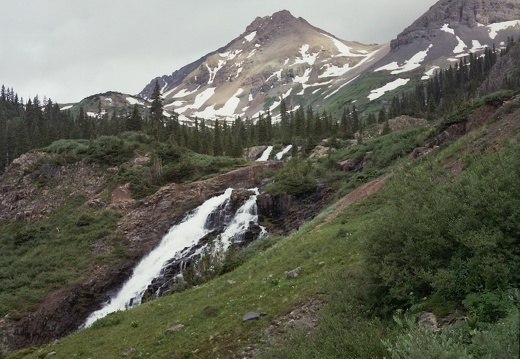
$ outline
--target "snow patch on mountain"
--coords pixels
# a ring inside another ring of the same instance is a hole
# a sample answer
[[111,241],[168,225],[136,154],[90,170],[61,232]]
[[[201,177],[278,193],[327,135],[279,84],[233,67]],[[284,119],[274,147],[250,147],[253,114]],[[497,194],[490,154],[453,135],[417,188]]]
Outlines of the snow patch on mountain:
[[458,54],[463,53],[467,46],[463,40],[458,36],[456,36],[456,38],[458,41],[458,45],[454,48],[453,52],[454,54]]
[[227,58],[227,60],[232,60],[236,58],[242,51],[242,49],[236,49],[238,50],[223,52],[225,53],[219,53],[219,56]]
[[405,60],[401,66],[395,61],[391,63],[374,70],[376,72],[386,70],[391,72],[391,74],[400,74],[406,72],[408,72],[420,67],[422,62],[423,62],[427,55],[429,50],[434,46],[431,43],[426,50],[420,51],[413,56],[409,60]]
[[477,40],[472,40],[472,47],[469,51],[472,53],[474,53],[483,50],[489,46],[487,45],[483,45]]
[[302,76],[296,76],[293,78],[293,82],[298,83],[302,83],[300,84],[304,85],[309,81],[310,77],[310,73],[312,72],[312,68],[307,68]]
[[257,31],[254,31],[244,37],[248,42],[251,42],[253,40],[257,33]]
[[65,106],[59,109],[62,111],[67,110],[73,107],[75,105],[69,105]]
[[408,83],[411,79],[405,79],[399,78],[389,83],[388,83],[382,87],[374,90],[371,90],[371,92],[368,96],[368,100],[372,101],[384,95],[386,92],[394,90],[399,87],[404,85]]
[[332,96],[336,93],[342,88],[349,84],[358,78],[361,75],[357,75],[357,76],[348,81],[341,85],[336,89],[332,92],[323,98],[326,99]]
[[511,20],[513,21],[508,21],[495,23],[488,25],[487,26],[489,33],[489,35],[491,39],[495,39],[497,35],[499,30],[504,30],[510,27],[520,27],[520,20]]
[[324,67],[327,69],[322,74],[318,76],[319,78],[332,77],[336,77],[341,76],[348,72],[350,70],[351,70],[350,66],[348,63],[341,67],[340,67],[329,64],[326,64]]
[[315,62],[319,54],[320,53],[316,53],[310,54],[308,53],[310,46],[309,44],[305,44],[300,47],[300,50],[301,58],[296,58],[294,64],[293,62],[293,66],[299,64],[304,64],[306,63],[312,66]]
[[441,29],[442,31],[453,34],[454,35],[455,35],[455,31],[449,27],[449,24],[444,24],[442,28]]
[[175,93],[175,98],[179,98],[186,97],[192,94],[193,94],[199,90],[200,86],[198,86],[195,90],[191,91],[187,91],[189,90],[183,88],[183,89],[176,94]]
[[423,76],[422,75],[421,80],[427,80],[431,78],[434,74],[437,69],[441,69],[440,68],[439,66],[432,66],[429,70],[425,72]]
[[184,113],[186,110],[191,109],[197,109],[201,108],[201,106],[205,104],[206,101],[214,95],[216,89],[215,87],[211,87],[206,89],[196,96],[195,100],[194,100],[193,104],[180,108],[175,111],[178,113]]
[[353,57],[362,57],[366,55],[361,54],[355,54],[353,53],[351,48],[345,44],[335,38],[325,34],[322,34],[326,37],[332,40],[334,44],[338,50],[340,54],[336,56]]
[[209,72],[210,76],[209,80],[208,81],[208,85],[213,83],[214,80],[218,71],[223,68],[224,64],[225,66],[226,61],[222,60],[219,60],[218,63],[217,67],[213,69],[210,68],[208,64],[206,64],[206,66]]
[[139,104],[139,105],[143,105],[145,104],[141,101],[132,97],[126,97],[126,101],[132,105]]
[[238,97],[244,90],[241,88],[239,88],[234,95],[232,95],[224,105],[224,106],[219,109],[215,109],[215,104],[207,107],[202,111],[198,111],[193,114],[196,116],[202,118],[228,117],[232,117],[235,115],[235,111],[238,106],[240,102],[240,98]]
[[281,77],[283,69],[279,69],[281,70],[276,71],[266,79],[266,82],[270,80],[271,78],[276,77],[279,79],[277,80],[281,80],[282,77]]

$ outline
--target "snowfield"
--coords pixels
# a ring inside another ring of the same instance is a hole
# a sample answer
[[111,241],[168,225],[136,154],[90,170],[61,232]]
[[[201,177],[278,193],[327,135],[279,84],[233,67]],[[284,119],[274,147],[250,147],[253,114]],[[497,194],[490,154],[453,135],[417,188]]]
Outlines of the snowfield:
[[248,36],[247,34],[244,38],[249,42],[251,42],[253,40],[257,33],[257,31],[255,31],[251,32]]
[[126,101],[130,104],[133,105],[137,104],[144,105],[144,103],[143,102],[132,97],[126,97]]
[[382,87],[371,91],[371,92],[368,96],[368,100],[372,101],[384,95],[386,92],[394,90],[397,88],[406,84],[411,80],[409,79],[405,79],[399,78],[389,83],[388,83]]
[[386,70],[391,72],[391,74],[400,74],[406,72],[408,72],[420,67],[422,62],[423,62],[427,55],[429,50],[434,46],[431,43],[426,50],[420,51],[409,59],[410,60],[405,60],[404,64],[400,65],[395,61],[391,63],[374,70],[376,72]]
[[217,67],[213,69],[210,68],[208,64],[206,64],[210,77],[208,81],[208,85],[213,83],[214,80],[218,71],[223,68],[223,67],[226,63],[227,62],[223,60],[219,60],[218,63]]
[[488,25],[487,26],[489,33],[489,35],[491,39],[495,39],[497,35],[498,31],[506,29],[510,27],[520,27],[520,20],[513,20],[511,21],[501,22]]
[[442,31],[453,34],[454,35],[455,35],[455,31],[449,27],[449,24],[444,24],[444,25],[441,29]]
[[425,72],[421,79],[422,80],[427,80],[432,77],[437,69],[441,69],[440,68],[439,66],[434,66],[429,69],[429,70]]
[[318,76],[319,78],[332,77],[337,77],[341,76],[345,74],[349,71],[351,70],[350,66],[347,62],[343,67],[338,67],[333,65],[327,64],[325,65],[326,69],[324,73]]
[[309,54],[308,51],[311,45],[305,44],[300,47],[300,50],[301,58],[296,58],[294,64],[293,62],[292,66],[299,64],[303,64],[306,63],[312,66],[315,62],[319,54],[320,53]]
[[458,41],[458,45],[454,48],[453,53],[456,54],[463,53],[464,51],[467,47],[467,45],[462,41],[460,37],[456,36],[456,38]]
[[176,110],[177,113],[182,113],[189,109],[198,109],[210,98],[214,95],[216,88],[214,87],[210,87],[212,88],[208,88],[196,96],[195,100],[194,100],[193,104],[185,106],[185,107],[177,109]]

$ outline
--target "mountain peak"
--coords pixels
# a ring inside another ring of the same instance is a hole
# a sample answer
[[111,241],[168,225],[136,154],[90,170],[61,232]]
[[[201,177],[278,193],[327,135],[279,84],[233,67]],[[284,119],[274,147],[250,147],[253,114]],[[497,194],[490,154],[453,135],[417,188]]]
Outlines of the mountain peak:
[[247,27],[245,32],[250,33],[256,31],[265,34],[273,32],[273,31],[278,32],[282,29],[289,29],[293,31],[296,29],[300,29],[303,26],[312,26],[302,18],[297,18],[292,15],[290,11],[286,10],[281,10],[277,12],[270,16],[258,17]]
[[[341,40],[325,31],[313,26],[302,18],[296,18],[287,10],[281,10],[269,16],[257,17],[246,29],[243,33],[223,47],[206,55],[199,60],[176,71],[171,75],[158,78],[165,102],[165,108],[185,116],[209,119],[219,118],[232,119],[238,116],[254,117],[269,110],[272,114],[280,105],[283,98],[291,109],[307,106],[310,99],[319,95],[325,97],[335,90],[329,85],[334,82],[339,85],[345,83],[358,75],[361,68],[376,60],[374,54],[382,47],[378,45],[367,45]],[[154,80],[139,95],[148,99],[154,85]]]

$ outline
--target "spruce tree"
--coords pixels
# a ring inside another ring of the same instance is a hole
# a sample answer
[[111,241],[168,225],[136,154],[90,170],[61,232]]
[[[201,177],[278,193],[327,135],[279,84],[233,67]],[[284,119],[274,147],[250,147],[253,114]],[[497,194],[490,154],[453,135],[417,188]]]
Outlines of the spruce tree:
[[162,129],[164,116],[163,115],[163,109],[162,100],[159,83],[156,80],[154,88],[151,98],[152,101],[150,109],[150,119],[151,133],[154,139],[157,140],[159,139],[159,133]]
[[135,103],[131,114],[127,119],[126,124],[126,130],[129,131],[140,131],[142,128],[142,120],[138,105],[136,104]]

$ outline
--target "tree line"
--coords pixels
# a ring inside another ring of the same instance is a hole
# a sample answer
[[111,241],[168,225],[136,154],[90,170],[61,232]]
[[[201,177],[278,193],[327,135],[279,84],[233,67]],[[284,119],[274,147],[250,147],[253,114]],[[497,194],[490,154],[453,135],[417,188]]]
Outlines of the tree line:
[[[165,116],[159,84],[155,84],[150,107],[144,111],[136,104],[130,112],[99,113],[96,117],[89,116],[81,106],[76,116],[69,110],[61,111],[58,104],[49,99],[40,100],[37,96],[25,102],[10,88],[1,87],[0,102],[0,174],[13,159],[30,150],[44,147],[59,139],[91,139],[104,135],[117,135],[126,131],[141,131],[150,135],[154,140],[188,148],[198,153],[219,156],[242,157],[245,149],[257,145],[272,143],[291,144],[304,150],[312,148],[324,138],[329,138],[333,147],[337,140],[353,139],[358,132],[358,139],[362,139],[364,128],[384,123],[383,134],[389,133],[388,119],[403,115],[424,117],[430,120],[451,112],[462,103],[466,103],[477,95],[477,89],[487,77],[500,56],[505,55],[516,43],[511,36],[506,47],[499,52],[494,49],[486,48],[483,57],[472,53],[447,69],[437,71],[429,80],[420,82],[410,91],[394,96],[389,103],[383,104],[378,113],[369,113],[362,117],[355,105],[343,107],[339,118],[334,118],[331,112],[323,111],[317,112],[310,106],[290,111],[282,98],[279,115],[275,117],[268,111],[260,114],[255,118],[236,118],[232,121],[196,119],[190,123],[180,123],[177,115]],[[506,80],[506,86],[513,89],[520,87],[520,76],[513,75]]]

